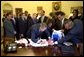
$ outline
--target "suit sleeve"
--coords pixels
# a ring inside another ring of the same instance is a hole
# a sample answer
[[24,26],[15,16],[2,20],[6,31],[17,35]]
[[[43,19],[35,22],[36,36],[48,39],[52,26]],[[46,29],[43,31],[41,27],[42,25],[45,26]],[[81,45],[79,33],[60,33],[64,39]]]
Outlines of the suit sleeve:
[[45,31],[48,37],[50,37],[50,33],[47,28]]
[[23,27],[25,26],[22,21],[23,20],[19,20],[19,33],[22,34],[24,33],[24,29],[27,29]]
[[68,32],[69,33],[65,35],[65,37],[59,40],[58,43],[62,43],[67,41],[71,39],[73,42],[75,38],[75,41],[78,37],[77,38],[78,35],[77,34],[78,32],[76,28],[72,29],[72,30]]
[[74,38],[74,35],[72,34],[67,34],[63,39],[62,37],[59,41],[58,39],[58,43],[62,43],[67,41],[71,39],[72,38]]
[[38,40],[39,39],[35,38],[36,34],[35,36],[35,31],[36,30],[32,29],[31,34],[31,40],[36,43]]

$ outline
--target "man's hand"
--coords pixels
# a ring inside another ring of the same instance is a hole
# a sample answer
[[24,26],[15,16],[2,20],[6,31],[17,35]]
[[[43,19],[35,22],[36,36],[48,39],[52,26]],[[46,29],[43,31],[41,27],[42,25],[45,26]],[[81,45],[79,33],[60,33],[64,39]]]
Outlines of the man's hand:
[[48,41],[49,46],[50,45],[53,45],[53,40],[50,38]]
[[22,34],[19,36],[23,37],[25,35]]
[[51,39],[49,36],[48,39]]
[[43,41],[40,39],[36,42],[39,44]]
[[62,29],[59,31],[64,32],[64,30]]
[[53,32],[55,29],[52,29]]

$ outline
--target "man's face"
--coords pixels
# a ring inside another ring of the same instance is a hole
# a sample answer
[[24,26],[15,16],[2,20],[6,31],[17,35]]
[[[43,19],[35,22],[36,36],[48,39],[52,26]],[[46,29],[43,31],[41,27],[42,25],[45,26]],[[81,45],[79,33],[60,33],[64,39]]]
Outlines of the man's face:
[[64,25],[65,27],[65,29],[69,30],[70,28],[68,23]]
[[22,18],[23,18],[27,19],[27,15],[26,17],[24,13],[22,16]]
[[52,25],[52,23],[49,23],[48,26],[51,27]]
[[42,17],[45,13],[42,11],[39,12]]
[[35,12],[33,15],[34,20],[35,18],[36,20],[37,15]]
[[64,16],[58,15],[58,19],[61,20],[65,17]]
[[6,17],[10,20],[11,18],[12,20],[12,15],[11,14]]
[[28,14],[28,12],[25,12],[25,16],[29,15]]
[[77,12],[75,11],[73,11],[73,16],[76,17],[77,16]]
[[25,17],[25,14],[23,14],[22,17]]
[[55,19],[59,18],[57,16],[57,15],[55,15]]

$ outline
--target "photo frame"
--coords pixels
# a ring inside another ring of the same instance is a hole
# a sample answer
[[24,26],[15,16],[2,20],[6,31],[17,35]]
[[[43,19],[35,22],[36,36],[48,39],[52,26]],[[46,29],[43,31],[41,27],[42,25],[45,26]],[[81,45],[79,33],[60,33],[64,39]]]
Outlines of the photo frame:
[[61,2],[52,2],[52,12],[61,11]]
[[3,14],[5,14],[9,12],[13,13],[13,8],[11,4],[7,3],[5,3],[2,8],[3,8]]
[[23,12],[23,8],[15,8],[16,17],[17,15],[18,17],[18,14]]

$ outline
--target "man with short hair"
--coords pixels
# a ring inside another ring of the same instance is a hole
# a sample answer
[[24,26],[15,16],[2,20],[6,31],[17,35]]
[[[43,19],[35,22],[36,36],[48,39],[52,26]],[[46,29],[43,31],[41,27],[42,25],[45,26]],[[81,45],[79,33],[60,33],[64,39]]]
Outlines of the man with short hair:
[[47,39],[50,38],[50,34],[48,30],[47,29],[47,25],[44,23],[39,23],[41,24],[36,24],[31,27],[31,40],[36,43],[36,41],[37,43],[39,39],[43,37],[41,36],[43,32],[45,32],[47,36],[46,40]]
[[6,17],[7,15],[7,17],[4,21],[4,26],[6,34],[6,37],[4,39],[4,43],[5,45],[9,43],[14,42],[15,38],[14,39],[16,32],[11,21],[12,17],[12,14],[11,13],[7,13]]
[[76,19],[80,19],[79,15],[78,17],[79,12],[78,9],[74,9],[72,13],[73,13],[73,17],[72,15],[69,19],[73,21]]
[[43,10],[42,9],[39,13],[40,16],[38,20],[38,23],[46,23],[48,19],[47,15],[46,17],[45,15],[45,11]]
[[62,43],[67,41],[70,40],[75,44],[78,43],[83,42],[83,24],[81,20],[76,19],[72,22],[71,20],[67,20],[64,25],[65,29],[69,30],[67,34],[66,33],[65,37],[59,40],[58,43]]
[[63,25],[64,23],[67,19],[65,17],[65,13],[61,11],[57,12],[55,14],[55,19],[53,19],[52,24],[53,24],[52,27],[53,29],[58,30],[59,30],[63,29]]
[[19,33],[20,37],[24,37],[25,38],[26,37],[27,27],[27,19],[25,17],[25,13],[22,13],[21,16],[18,21],[19,27]]

